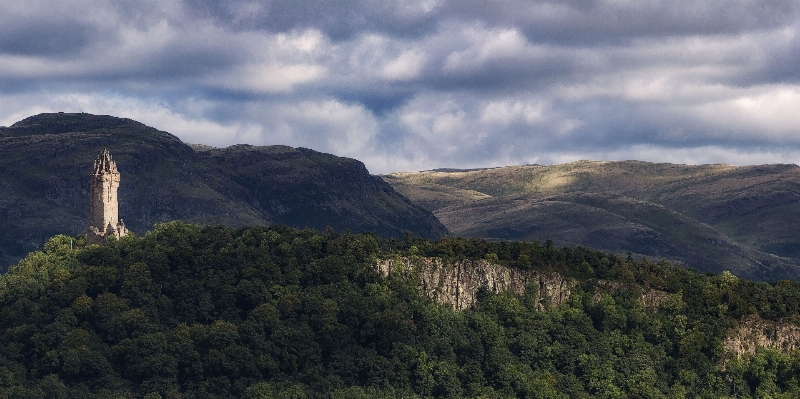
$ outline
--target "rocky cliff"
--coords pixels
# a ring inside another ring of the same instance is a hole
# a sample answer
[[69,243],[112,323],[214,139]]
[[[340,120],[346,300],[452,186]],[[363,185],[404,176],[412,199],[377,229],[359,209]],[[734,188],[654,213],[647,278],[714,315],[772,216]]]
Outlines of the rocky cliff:
[[519,296],[523,295],[527,289],[536,289],[537,309],[544,310],[557,306],[568,299],[573,282],[564,278],[557,273],[547,273],[536,271],[523,271],[505,267],[482,260],[469,260],[445,261],[440,258],[418,257],[401,257],[392,259],[379,259],[376,263],[376,269],[385,276],[398,275],[404,278],[419,279],[419,287],[424,294],[437,302],[451,304],[455,310],[463,310],[474,304],[479,291],[483,288],[496,292],[507,291]]
[[[504,267],[485,260],[465,260],[446,261],[440,258],[411,256],[376,260],[375,267],[383,276],[395,276],[416,281],[422,293],[436,302],[450,304],[457,310],[465,310],[475,303],[480,290],[484,288],[494,292],[509,292],[522,297],[527,290],[534,289],[537,310],[547,310],[566,302],[569,298],[574,282],[554,272],[526,271]],[[800,327],[785,321],[775,322],[749,316],[740,320],[723,340],[723,349],[737,356],[753,355],[759,347],[777,350],[788,355],[800,349]],[[657,312],[669,295],[665,291],[645,290],[638,295],[644,306]],[[600,280],[594,296],[595,301],[600,301],[602,292],[614,292],[623,288],[620,284]]]
[[739,356],[746,355],[754,355],[758,347],[776,350],[788,354],[800,349],[800,327],[782,320],[778,322],[765,320],[752,316],[741,319],[736,329],[735,327],[724,340],[723,345],[726,350]]

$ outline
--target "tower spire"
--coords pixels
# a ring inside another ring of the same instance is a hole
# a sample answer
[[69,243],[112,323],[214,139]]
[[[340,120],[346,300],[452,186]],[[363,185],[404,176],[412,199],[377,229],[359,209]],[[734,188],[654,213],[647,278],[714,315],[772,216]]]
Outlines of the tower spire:
[[118,173],[115,163],[114,163],[110,154],[106,147],[103,150],[95,161],[94,167],[94,171],[93,175],[98,175],[104,173]]
[[105,147],[94,163],[94,169],[90,177],[90,214],[89,227],[87,233],[87,244],[101,244],[112,235],[118,238],[129,234],[122,220],[118,218],[118,207],[117,192],[120,180],[120,176],[115,163]]

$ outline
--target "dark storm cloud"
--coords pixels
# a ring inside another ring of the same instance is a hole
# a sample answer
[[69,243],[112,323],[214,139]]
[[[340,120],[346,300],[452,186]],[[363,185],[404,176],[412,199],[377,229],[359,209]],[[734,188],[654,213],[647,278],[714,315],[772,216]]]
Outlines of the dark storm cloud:
[[533,162],[558,162],[584,158],[607,159],[627,158],[688,162],[793,162],[800,157],[800,5],[797,1],[579,0],[549,1],[408,0],[396,1],[337,0],[253,1],[242,0],[70,1],[32,0],[0,3],[0,123],[7,125],[39,111],[85,111],[130,117],[180,135],[184,140],[219,145],[239,143],[305,146],[363,160],[374,173],[444,166],[466,167]]
[[751,30],[770,29],[790,23],[795,19],[800,6],[797,2],[789,0],[770,1],[730,1],[710,0],[701,2],[689,0],[663,1],[527,1],[511,0],[496,2],[486,2],[478,0],[450,1],[445,7],[446,13],[485,22],[497,26],[518,26],[531,40],[563,43],[585,43],[603,41],[618,41],[644,37],[684,36],[695,35],[735,34]]
[[769,29],[792,22],[800,5],[793,0],[759,1],[748,0],[735,2],[714,0],[699,2],[690,0],[668,1],[623,1],[615,2],[584,0],[547,1],[503,0],[490,2],[479,0],[422,1],[312,0],[185,0],[192,16],[213,19],[221,24],[242,30],[259,29],[284,32],[296,29],[316,28],[337,39],[349,38],[367,31],[403,36],[417,36],[429,33],[442,21],[456,19],[472,22],[481,22],[491,26],[516,26],[532,40],[580,43],[650,36],[674,36],[720,34],[732,34],[755,29]]
[[39,21],[18,20],[14,21],[5,21],[0,27],[0,53],[26,56],[33,55],[55,56],[59,57],[64,55],[81,51],[91,40],[96,33],[96,29],[90,25],[74,21],[51,21],[43,20]]
[[[754,64],[748,73],[735,76],[732,79],[734,83],[744,85],[749,85],[767,82],[784,83],[791,83],[795,84],[800,83],[800,41],[800,35],[796,34],[800,30],[796,24],[791,31],[776,34],[777,37],[763,43],[762,57],[754,62]],[[783,40],[780,36],[791,34],[791,39]],[[800,20],[796,23],[800,24]]]
[[388,112],[402,106],[408,102],[415,94],[412,89],[404,87],[378,87],[370,90],[356,91],[343,89],[339,91],[334,91],[333,95],[337,98],[349,103],[361,103],[377,116],[383,116]]
[[[275,32],[284,32],[299,29],[315,28],[322,31],[335,40],[344,40],[368,31],[404,36],[418,36],[435,28],[438,14],[432,9],[435,2],[395,1],[381,2],[366,0],[265,0],[258,1],[243,0],[186,0],[186,5],[194,17],[214,19],[218,23],[239,30],[263,29]],[[425,3],[431,3],[430,9]]]

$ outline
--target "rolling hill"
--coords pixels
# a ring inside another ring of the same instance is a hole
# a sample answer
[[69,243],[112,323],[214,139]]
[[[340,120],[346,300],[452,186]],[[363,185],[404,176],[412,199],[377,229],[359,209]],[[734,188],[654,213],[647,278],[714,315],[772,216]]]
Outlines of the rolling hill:
[[223,224],[233,226],[278,224],[323,230],[329,225],[338,231],[373,232],[383,237],[401,237],[406,230],[417,236],[436,238],[447,232],[431,213],[407,200],[379,177],[370,175],[361,161],[304,149],[281,146],[258,147],[239,145],[221,149],[187,145],[175,136],[129,119],[87,114],[52,113],[33,116],[0,129],[0,270],[43,244],[46,239],[56,234],[78,235],[86,231],[88,216],[89,175],[94,158],[105,146],[111,152],[122,176],[119,192],[121,217],[132,231],[140,234],[158,222],[176,220],[209,225]]
[[764,165],[754,166],[661,164],[635,161],[611,162],[581,161],[566,164],[549,166],[530,165],[466,171],[451,170],[391,174],[384,177],[397,191],[429,210],[455,235],[493,239],[530,240],[551,240],[564,245],[580,245],[621,253],[629,251],[650,257],[672,259],[699,270],[718,272],[728,270],[741,276],[759,280],[800,279],[800,240],[793,220],[800,218],[800,168],[795,165]]

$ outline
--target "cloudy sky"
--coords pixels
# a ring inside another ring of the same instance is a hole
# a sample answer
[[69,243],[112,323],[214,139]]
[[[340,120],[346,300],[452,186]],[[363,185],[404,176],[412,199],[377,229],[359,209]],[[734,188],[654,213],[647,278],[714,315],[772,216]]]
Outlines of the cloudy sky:
[[300,146],[362,160],[373,174],[444,167],[480,167],[530,163],[551,164],[583,159],[612,160],[633,159],[682,163],[800,163],[800,2],[793,0],[669,0],[494,0],[388,0],[118,0],[22,1],[0,0],[0,126],[6,126],[39,112],[85,112],[128,117],[177,135],[185,142],[224,146],[239,143]]

